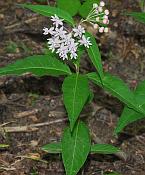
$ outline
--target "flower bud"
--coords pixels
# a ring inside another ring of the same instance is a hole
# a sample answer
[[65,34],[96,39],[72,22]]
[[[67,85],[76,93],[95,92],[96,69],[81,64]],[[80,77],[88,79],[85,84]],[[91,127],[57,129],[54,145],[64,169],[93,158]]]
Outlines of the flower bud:
[[96,11],[95,11],[98,16],[99,12],[97,8]]
[[96,3],[94,3],[93,6],[93,8],[98,8],[98,4]]
[[108,33],[109,32],[109,28],[107,26],[104,30],[105,33]]
[[94,24],[94,29],[98,29],[99,25],[98,24]]
[[98,16],[96,19],[96,22],[99,22],[100,20],[100,18]]
[[103,24],[108,24],[108,19],[104,19],[103,22]]
[[107,19],[108,19],[108,16],[106,15],[102,18]]
[[101,7],[104,7],[105,6],[105,2],[101,1],[100,4]]
[[100,27],[99,30],[100,33],[103,33],[104,31],[104,27]]
[[109,10],[106,10],[104,11],[105,15],[109,15]]
[[98,7],[98,11],[101,12],[103,12],[103,8],[102,7]]

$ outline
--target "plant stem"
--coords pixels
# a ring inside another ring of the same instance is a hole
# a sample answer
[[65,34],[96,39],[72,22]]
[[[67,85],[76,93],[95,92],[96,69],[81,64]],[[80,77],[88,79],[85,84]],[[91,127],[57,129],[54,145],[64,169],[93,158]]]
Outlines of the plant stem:
[[79,65],[75,64],[76,69],[76,73],[79,74]]

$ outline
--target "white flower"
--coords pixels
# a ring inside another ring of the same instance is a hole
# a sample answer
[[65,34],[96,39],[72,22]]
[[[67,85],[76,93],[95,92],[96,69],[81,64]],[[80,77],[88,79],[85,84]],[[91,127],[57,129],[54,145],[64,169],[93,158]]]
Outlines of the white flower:
[[70,43],[73,39],[74,42],[74,39],[72,37],[72,33],[68,33],[70,34],[65,35],[64,41],[65,45],[70,45]]
[[70,31],[70,32],[66,30],[65,29],[62,22],[64,20],[59,19],[56,15],[54,17],[53,15],[51,19],[53,22],[54,27],[52,27],[49,29],[45,27],[44,28],[44,34],[46,35],[50,34],[50,37],[46,40],[48,40],[48,48],[53,52],[54,52],[59,55],[59,57],[63,59],[64,60],[69,58],[72,59],[77,59],[78,55],[77,53],[79,45],[83,45],[88,48],[89,48],[90,45],[92,45],[89,39],[89,36],[87,39],[83,34],[85,33],[85,29],[80,25]]
[[53,53],[57,47],[58,48],[59,48],[61,44],[61,39],[60,41],[59,37],[55,38],[46,39],[48,40],[48,46],[50,50],[52,50]]
[[85,47],[89,48],[90,45],[92,45],[89,39],[91,38],[89,37],[87,38],[83,35],[81,40],[79,40],[80,44],[85,46]]
[[44,35],[48,35],[49,33],[49,29],[45,27],[43,29],[44,32],[43,33]]
[[101,1],[100,4],[101,7],[104,7],[105,6],[105,2],[103,1]]
[[61,58],[63,58],[63,60],[68,59],[68,56],[67,55],[69,51],[68,48],[68,46],[65,46],[63,42],[60,46],[60,48],[55,52],[58,53]]
[[63,19],[60,19],[56,14],[53,16],[51,16],[51,21],[53,21],[53,24],[56,25],[56,29],[59,25],[63,26],[63,21],[62,23]]
[[68,33],[64,30],[63,26],[60,28],[56,28],[54,34],[55,37],[59,37],[58,36],[61,38],[64,38],[66,33]]
[[44,32],[43,34],[46,35],[50,34],[53,35],[54,33],[54,27],[52,27],[49,29],[45,27],[43,28]]
[[75,60],[78,56],[76,52],[71,52],[70,56],[72,60],[74,58]]
[[79,36],[80,38],[84,32],[85,34],[85,30],[80,24],[78,27],[73,29],[74,33],[75,33],[74,36],[75,37]]
[[78,43],[75,43],[75,40],[73,39],[72,38],[69,44],[68,43],[69,51],[77,51],[77,49]]

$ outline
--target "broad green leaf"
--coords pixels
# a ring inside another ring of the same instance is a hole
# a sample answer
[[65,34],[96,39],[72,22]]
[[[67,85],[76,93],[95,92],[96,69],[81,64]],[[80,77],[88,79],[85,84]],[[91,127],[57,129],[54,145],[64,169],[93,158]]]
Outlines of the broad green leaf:
[[116,97],[121,101],[125,103],[128,107],[133,109],[142,114],[145,114],[145,109],[144,109],[141,107],[140,107],[135,98],[134,94],[122,80],[116,77],[111,75],[112,74],[106,73],[104,74],[104,78],[102,79],[103,85],[101,83],[100,77],[95,73],[90,73],[88,74],[87,74],[89,79],[93,81],[96,84],[100,86],[111,93],[112,95]]
[[144,23],[145,23],[145,12],[132,12],[130,13],[126,13],[126,15],[134,17],[137,21]]
[[90,38],[90,41],[92,44],[87,50],[89,56],[92,62],[96,69],[97,69],[98,73],[99,74],[101,79],[103,78],[103,67],[102,65],[100,52],[94,37],[89,33],[86,33],[86,36]]
[[98,3],[101,1],[99,0],[86,0],[80,8],[79,13],[83,18],[86,18],[93,7],[93,3]]
[[55,76],[62,75],[67,75],[71,74],[71,72],[68,66],[64,64],[56,58],[54,56],[46,55],[34,55],[36,56],[31,56],[21,60],[19,60],[14,63],[2,68],[0,68],[0,76],[7,75],[20,75],[24,73],[28,73],[28,72],[38,76],[49,75]]
[[83,75],[75,74],[72,75],[67,77],[66,77],[63,83],[62,89],[63,93],[63,97],[65,106],[67,111],[70,123],[71,129],[72,130],[75,124],[75,123],[79,116],[90,94],[90,92],[87,77]]
[[144,115],[137,112],[132,109],[127,107],[128,106],[125,106],[119,120],[117,124],[117,128],[116,126],[114,133],[115,135],[119,133],[123,130],[123,128],[129,124],[145,117],[145,116],[142,116]]
[[89,131],[85,124],[82,122],[78,122],[75,126],[72,134],[70,128],[65,129],[64,132],[62,140],[62,156],[66,172],[67,175],[76,175],[85,162],[90,151],[91,144],[90,141]]
[[81,5],[80,0],[57,0],[57,6],[61,9],[68,12],[71,16],[75,16],[78,12],[79,9]]
[[[126,106],[125,107],[117,124],[117,126],[114,132],[116,134],[117,134],[122,131],[124,127],[131,123],[141,119],[145,118],[145,115],[141,114],[137,112],[132,109],[131,109]],[[144,81],[140,83],[137,87],[134,93],[135,95],[136,100],[137,102],[140,106],[141,107],[145,110],[145,81]]]
[[72,25],[74,25],[74,21],[72,17],[71,16],[70,14],[65,11],[62,11],[64,10],[58,8],[45,5],[31,5],[25,4],[21,4],[19,5],[23,7],[31,10],[44,16],[45,16],[49,17],[54,15],[55,14],[66,21],[67,22],[71,24]]
[[116,153],[120,151],[119,148],[113,146],[108,144],[95,144],[91,146],[91,151],[92,153],[107,154],[111,154]]
[[61,153],[62,151],[62,144],[60,143],[49,143],[51,144],[44,145],[41,149],[46,152],[49,153]]

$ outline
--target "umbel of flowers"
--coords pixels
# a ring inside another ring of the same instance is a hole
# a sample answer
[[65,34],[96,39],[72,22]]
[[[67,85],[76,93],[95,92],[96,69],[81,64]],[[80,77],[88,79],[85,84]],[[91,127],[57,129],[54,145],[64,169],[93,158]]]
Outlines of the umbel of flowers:
[[78,55],[77,53],[78,49],[78,47],[83,45],[84,46],[87,48],[89,48],[92,44],[89,39],[91,38],[85,36],[85,30],[83,26],[80,25],[84,22],[88,22],[93,25],[95,29],[98,29],[100,33],[107,32],[108,32],[108,29],[107,24],[109,24],[109,18],[108,20],[109,11],[104,8],[105,4],[102,0],[99,5],[95,3],[91,11],[85,20],[81,20],[80,24],[74,28],[70,31],[66,30],[68,29],[64,27],[63,19],[60,19],[56,14],[53,16],[51,16],[51,21],[53,22],[53,26],[50,28],[44,27],[43,30],[44,31],[43,34],[49,36],[48,41],[48,46],[51,51],[54,52],[59,55],[59,57],[63,59],[64,60],[69,58],[72,59],[77,59]]
[[102,0],[99,5],[96,3],[93,4],[93,7],[86,19],[85,21],[87,21],[94,26],[94,28],[99,30],[100,34],[101,33],[105,32],[106,34],[109,30],[107,26],[109,23],[109,19],[108,14],[109,16],[109,10],[105,8],[105,4]]
[[77,54],[77,50],[80,45],[83,45],[88,48],[91,44],[88,37],[87,39],[84,34],[85,34],[85,29],[80,25],[75,28],[73,28],[71,32],[67,30],[64,26],[63,21],[63,19],[59,19],[57,15],[55,15],[51,17],[51,21],[52,21],[54,26],[49,29],[45,27],[43,30],[44,30],[44,35],[48,35],[51,36],[47,39],[48,41],[48,46],[51,51],[56,53],[60,55],[58,56],[64,60],[69,58],[70,57],[72,59],[76,59],[78,55]]

